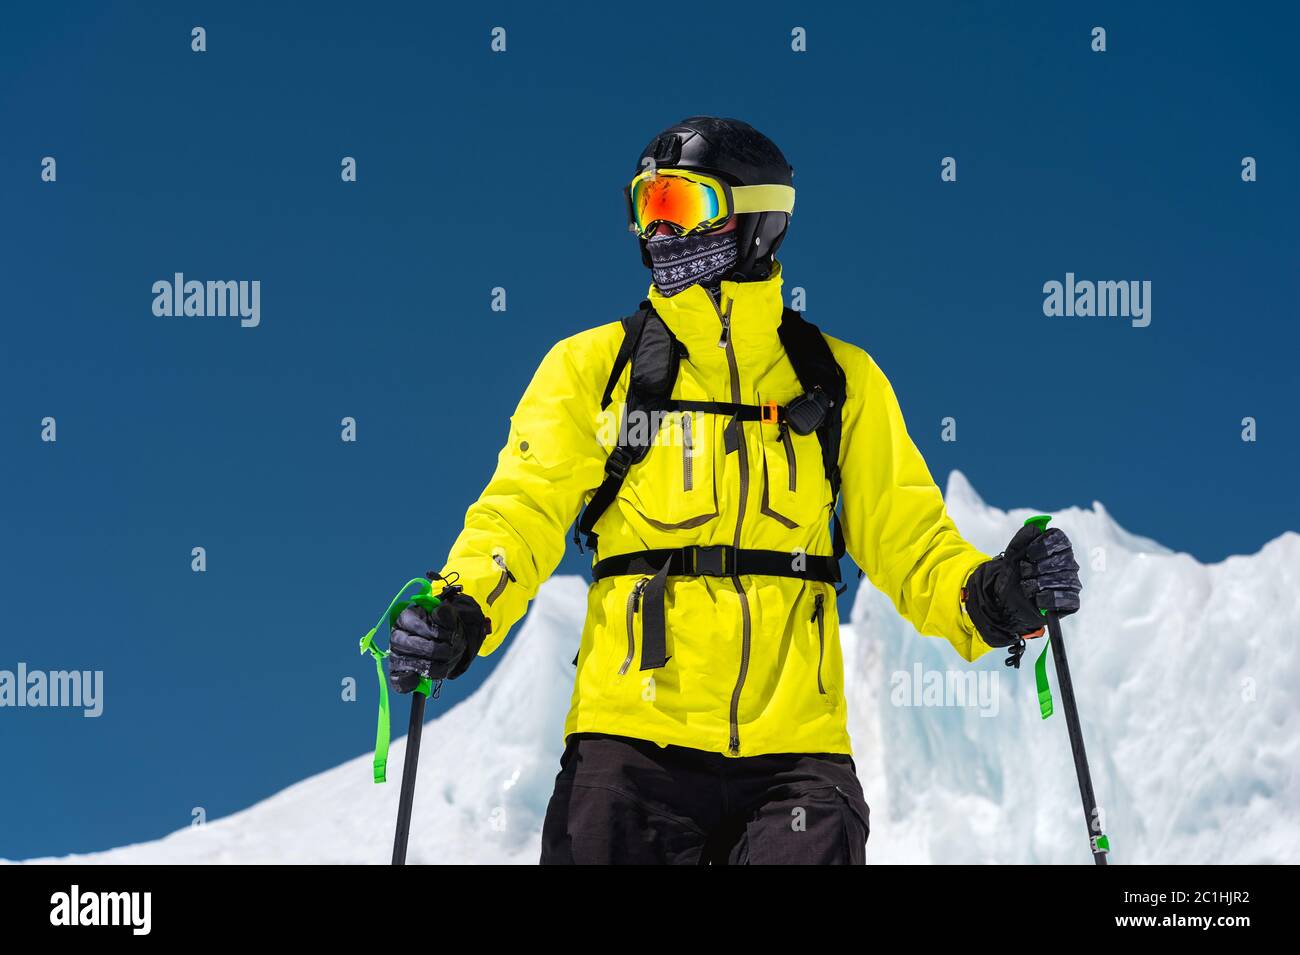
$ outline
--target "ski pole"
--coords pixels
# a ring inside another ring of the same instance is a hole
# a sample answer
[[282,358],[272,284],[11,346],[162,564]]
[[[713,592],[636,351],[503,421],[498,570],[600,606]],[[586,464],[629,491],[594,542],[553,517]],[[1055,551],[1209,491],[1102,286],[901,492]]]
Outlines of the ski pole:
[[[1051,652],[1054,661],[1076,772],[1092,854],[1096,865],[1107,865],[1109,841],[1103,830],[1094,792],[1059,617],[1055,611],[1042,610],[1047,622],[1049,638],[1036,664],[1038,690],[1043,719],[1049,717],[1053,711],[1050,688],[1047,683],[1045,666],[1047,653]],[[1024,523],[1037,527],[1040,533],[1045,531],[1050,516],[1035,516]]]
[[[417,578],[409,581],[397,593],[375,626],[359,641],[362,654],[370,653],[375,660],[380,690],[379,712],[373,768],[375,784],[385,782],[390,736],[390,714],[387,682],[382,662],[389,653],[374,643],[376,633],[392,627],[392,622],[406,607],[415,604],[431,612],[442,600],[432,594],[430,580]],[[437,697],[442,682],[423,678],[413,692],[412,697],[392,858],[392,865],[405,865],[425,710],[428,697]],[[416,587],[416,592],[408,597],[407,591]]]
[[405,865],[414,795],[425,708],[427,697],[417,690],[412,697],[396,827],[391,865]]

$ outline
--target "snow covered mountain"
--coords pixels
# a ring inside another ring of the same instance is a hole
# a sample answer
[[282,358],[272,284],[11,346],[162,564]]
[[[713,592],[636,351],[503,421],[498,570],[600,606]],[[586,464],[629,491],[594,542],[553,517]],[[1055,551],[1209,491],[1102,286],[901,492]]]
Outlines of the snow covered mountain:
[[[1207,566],[1124,531],[1096,504],[1054,516],[1074,541],[1083,569],[1085,610],[1064,623],[1088,752],[1116,863],[1300,863],[1300,663],[1300,534],[1287,532],[1254,554]],[[1032,669],[1042,641],[1032,643],[1022,671],[1008,671],[998,650],[968,668],[943,641],[920,638],[874,588],[862,586],[845,632],[846,678],[856,762],[873,815],[867,860],[876,863],[1090,863],[1064,717],[1040,720]],[[557,767],[587,586],[578,577],[562,577],[545,585],[521,630],[503,648],[506,658],[475,695],[426,724],[409,862],[533,863],[538,855],[541,823]],[[399,784],[373,785],[368,752],[234,815],[148,843],[51,861],[111,863],[387,863]],[[997,553],[1031,511],[1003,512],[985,505],[960,473],[952,473],[945,498],[962,534],[989,553]],[[946,705],[934,686],[961,678],[982,691],[973,705]],[[404,738],[389,757],[395,778],[400,775]]]

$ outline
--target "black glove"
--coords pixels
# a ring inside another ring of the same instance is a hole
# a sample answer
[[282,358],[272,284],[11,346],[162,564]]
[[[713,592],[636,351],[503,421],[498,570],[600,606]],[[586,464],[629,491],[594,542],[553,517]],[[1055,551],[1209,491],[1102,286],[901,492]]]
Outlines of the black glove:
[[1042,531],[1034,525],[1025,525],[1014,537],[1002,555],[979,566],[969,579],[965,596],[966,607],[983,640],[991,647],[1013,647],[1007,664],[1017,666],[1024,649],[1023,636],[1042,630],[1045,622],[1040,610],[1054,611],[1062,616],[1076,612],[1080,606],[1081,581],[1070,541],[1059,528]]
[[404,609],[396,621],[390,634],[388,664],[389,685],[398,693],[412,692],[424,677],[433,680],[454,679],[464,673],[477,654],[490,627],[476,601],[453,586],[446,589],[440,597],[442,602],[431,612],[413,604]]

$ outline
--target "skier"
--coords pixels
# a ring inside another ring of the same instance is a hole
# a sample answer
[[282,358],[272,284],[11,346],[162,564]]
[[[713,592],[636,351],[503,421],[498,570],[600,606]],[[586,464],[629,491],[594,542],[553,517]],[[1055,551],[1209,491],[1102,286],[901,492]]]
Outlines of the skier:
[[1025,638],[1042,634],[1042,609],[1068,614],[1079,608],[1078,564],[1062,531],[1025,528],[997,558],[980,553],[960,536],[905,425],[890,383],[866,352],[826,335],[783,306],[781,266],[775,258],[794,206],[793,171],[774,142],[740,120],[692,116],[658,134],[644,150],[626,193],[629,218],[654,284],[634,316],[568,337],[550,349],[519,403],[493,476],[467,518],[440,574],[462,587],[431,614],[414,605],[402,612],[391,634],[390,683],[403,693],[425,678],[457,677],[480,655],[495,651],[562,557],[569,525],[593,553],[593,571],[561,766],[543,825],[542,863],[863,863],[870,815],[850,753],[836,598],[840,556],[846,551],[921,634],[945,637],[966,661],[1003,646],[1018,665]]

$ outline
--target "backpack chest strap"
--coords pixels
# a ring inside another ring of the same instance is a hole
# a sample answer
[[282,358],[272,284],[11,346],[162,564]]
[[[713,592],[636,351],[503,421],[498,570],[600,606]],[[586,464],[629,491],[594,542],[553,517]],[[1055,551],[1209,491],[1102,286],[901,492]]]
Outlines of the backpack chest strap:
[[675,399],[664,403],[664,410],[716,414],[747,422],[751,421],[776,424],[785,421],[785,408],[772,401],[757,405],[727,402]]

